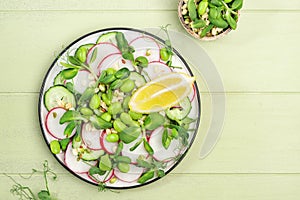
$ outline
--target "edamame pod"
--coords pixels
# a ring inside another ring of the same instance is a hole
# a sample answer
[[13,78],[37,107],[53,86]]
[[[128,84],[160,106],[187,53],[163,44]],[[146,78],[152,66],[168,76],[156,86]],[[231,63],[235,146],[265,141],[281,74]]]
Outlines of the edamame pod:
[[96,94],[94,94],[91,99],[89,103],[89,107],[92,109],[96,109],[100,107],[101,100],[99,96]]

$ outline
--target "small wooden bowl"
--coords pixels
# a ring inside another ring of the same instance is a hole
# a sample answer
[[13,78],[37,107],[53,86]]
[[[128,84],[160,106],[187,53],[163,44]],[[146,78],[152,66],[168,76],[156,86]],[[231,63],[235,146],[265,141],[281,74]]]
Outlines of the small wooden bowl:
[[[182,7],[184,3],[184,0],[180,0],[178,4],[178,16],[181,23],[181,24],[188,33],[194,37],[200,40],[206,41],[210,41],[218,39],[225,36],[226,35],[232,30],[230,27],[227,28],[218,34],[214,36],[207,36],[200,38],[200,36],[192,30],[189,26],[189,24],[185,24],[185,21],[182,14]],[[239,10],[238,12],[238,17],[239,15]]]

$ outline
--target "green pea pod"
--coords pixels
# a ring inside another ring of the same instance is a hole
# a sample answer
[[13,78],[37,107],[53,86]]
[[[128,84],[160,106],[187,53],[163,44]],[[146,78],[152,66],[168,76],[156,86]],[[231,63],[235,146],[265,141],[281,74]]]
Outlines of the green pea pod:
[[238,10],[242,8],[243,4],[243,0],[235,0],[232,4],[231,9],[234,10]]
[[151,170],[149,171],[148,171],[142,174],[140,178],[139,178],[137,182],[142,184],[151,179],[154,177],[154,172],[155,171]]
[[203,15],[205,13],[208,6],[208,1],[201,1],[198,6],[198,15],[200,18],[202,14]]
[[87,120],[83,117],[81,115],[79,112],[73,110],[69,110],[65,112],[60,119],[59,123],[62,124],[66,123],[64,122],[69,122],[79,120],[83,120],[83,121]]
[[220,28],[226,28],[228,27],[228,23],[220,17],[216,19],[217,18],[213,18],[209,16],[209,21],[216,26]]
[[222,6],[223,5],[221,0],[211,0],[211,4],[215,5],[216,6]]
[[193,28],[202,28],[206,26],[206,22],[203,20],[197,20],[193,22],[191,26]]
[[202,31],[200,35],[200,39],[201,38],[205,37],[207,33],[211,31],[211,29],[215,26],[213,24],[209,24],[209,25],[205,27]]
[[155,154],[154,153],[153,149],[152,148],[148,142],[147,142],[145,138],[143,140],[144,147],[147,152],[151,155]]
[[89,105],[90,108],[92,109],[96,109],[100,107],[101,100],[99,96],[100,95],[94,94],[90,100]]
[[64,135],[66,135],[68,137],[71,135],[76,126],[76,125],[75,121],[71,121],[66,127],[64,130]]
[[237,28],[237,22],[232,18],[231,13],[227,11],[225,15],[225,18],[231,28],[234,30]]
[[187,8],[189,12],[189,15],[192,21],[198,20],[197,19],[197,10],[196,5],[194,0],[188,0],[187,4]]
[[125,67],[120,69],[115,73],[115,77],[119,79],[123,79],[127,78],[130,74],[130,72],[128,68]]
[[74,78],[78,73],[78,69],[74,68],[73,69],[71,68],[67,69],[65,69],[62,71],[62,75],[64,79],[68,80]]

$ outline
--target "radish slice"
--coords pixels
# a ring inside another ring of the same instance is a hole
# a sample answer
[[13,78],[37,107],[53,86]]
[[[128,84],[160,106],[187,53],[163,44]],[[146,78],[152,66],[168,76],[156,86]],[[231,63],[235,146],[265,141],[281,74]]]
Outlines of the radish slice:
[[170,146],[166,150],[162,144],[162,137],[164,129],[164,127],[159,127],[153,131],[149,139],[149,143],[151,147],[152,147],[154,152],[153,156],[156,160],[163,161],[168,161],[172,160],[173,157],[177,156],[180,152],[178,147],[180,147],[180,145],[179,140],[173,139],[171,142]]
[[117,142],[108,142],[106,139],[107,134],[106,131],[102,131],[102,133],[100,137],[100,144],[103,150],[110,154],[112,154],[116,151],[118,144]]
[[131,146],[132,147],[138,142],[142,139],[142,136],[139,136],[136,140],[130,143],[126,144],[125,143],[123,144],[122,155],[124,156],[128,156],[131,160],[132,163],[135,164],[137,163],[137,159],[140,155],[146,157],[148,156],[148,152],[146,151],[144,147],[143,142],[141,142],[141,143],[134,151],[130,151]]
[[75,76],[73,80],[74,82],[74,89],[80,93],[82,94],[85,90],[90,84],[91,83],[96,81],[90,72],[86,70],[79,70],[77,75]]
[[195,98],[196,94],[196,87],[194,83],[193,86],[193,90],[189,96],[188,97],[190,100],[191,103]]
[[[75,156],[72,151],[72,142],[70,142],[67,147],[65,154],[65,156],[64,161],[67,167],[71,170],[76,173],[87,173],[89,170],[91,166],[86,163],[87,161],[83,162],[80,158],[80,160],[78,160],[78,156]],[[96,161],[88,161],[88,163],[92,164],[90,165],[95,165],[96,163]]]
[[108,55],[99,63],[98,68],[98,76],[104,70],[105,70],[108,68],[113,68],[117,70],[118,70],[125,67],[126,68],[127,68],[131,71],[135,70],[135,69],[130,61],[128,60],[123,59],[122,54],[120,53],[113,53]]
[[[66,111],[64,108],[60,107],[56,107],[52,109],[51,109],[46,116],[45,124],[46,128],[46,129],[50,135],[57,139],[62,139],[66,138],[66,135],[64,135],[64,131],[68,123],[61,124],[59,123],[60,119],[62,116]],[[76,130],[75,128],[72,133],[69,137],[71,137],[75,134]]]
[[[164,63],[159,61],[152,61],[154,62],[150,62],[147,67],[143,68],[143,72],[142,73],[148,82],[149,81],[150,81],[159,76],[163,75],[163,74],[172,72],[171,68]],[[150,77],[150,80],[149,79]]]
[[82,127],[81,134],[82,140],[86,147],[92,150],[98,150],[102,149],[100,143],[99,139],[100,139],[101,134],[103,131],[96,130],[92,129],[92,127],[88,124],[84,124]]
[[144,168],[135,166],[136,165],[130,164],[129,164],[130,166],[130,170],[126,173],[122,173],[124,172],[118,171],[120,170],[116,168],[114,172],[115,176],[122,181],[130,183],[131,182],[137,181],[140,176],[141,176],[144,171]]
[[114,170],[110,170],[112,171],[107,171],[104,175],[94,174],[93,176],[88,173],[88,177],[94,182],[97,183],[102,182],[104,183],[108,181],[112,178],[114,174]]
[[99,64],[107,55],[115,53],[121,53],[117,46],[115,44],[107,42],[105,42],[97,44],[88,51],[87,58],[87,64],[95,71],[93,72],[97,72],[97,68]]
[[159,52],[160,47],[157,41],[151,37],[143,35],[132,40],[129,44],[131,46],[135,49],[134,56],[135,58],[139,56],[143,56],[147,57],[149,62],[154,61],[159,61],[160,59],[160,50]]

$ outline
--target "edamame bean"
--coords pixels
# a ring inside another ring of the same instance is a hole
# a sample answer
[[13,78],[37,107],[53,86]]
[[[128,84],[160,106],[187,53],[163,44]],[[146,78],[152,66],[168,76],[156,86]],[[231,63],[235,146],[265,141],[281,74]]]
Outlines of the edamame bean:
[[90,108],[85,107],[81,107],[80,109],[80,113],[86,116],[90,116],[94,113],[93,112]]
[[124,110],[126,110],[130,107],[128,105],[131,97],[130,96],[126,96],[123,101],[123,102],[122,106]]
[[118,114],[122,112],[122,106],[120,102],[115,102],[111,104],[108,109],[108,113],[112,114],[110,115],[114,115]]
[[203,15],[205,13],[208,6],[208,1],[207,0],[203,0],[199,3],[198,8],[198,15],[200,18],[202,14]]
[[113,123],[113,126],[116,131],[120,133],[121,132],[127,127],[118,117]]
[[105,139],[107,139],[105,140],[112,143],[120,141],[119,140],[119,135],[114,133],[110,134],[108,134]]
[[135,121],[133,121],[133,120],[128,113],[123,112],[122,114],[121,112],[120,118],[122,122],[129,126],[135,126],[139,127],[139,124]]
[[126,163],[121,162],[117,164],[118,169],[122,172],[125,173],[127,173],[130,169],[130,165],[127,163]]
[[52,153],[55,154],[59,154],[61,149],[59,142],[56,140],[54,140],[50,142],[50,148]]
[[164,61],[167,61],[170,57],[170,55],[166,48],[161,48],[160,51],[160,59]]
[[94,94],[91,99],[89,103],[89,107],[92,109],[96,109],[100,107],[100,103],[101,101],[100,97],[96,94]]
[[144,67],[143,68],[148,66],[148,59],[147,58],[143,56],[140,56],[135,59],[135,64],[140,67]]
[[115,74],[115,77],[119,79],[123,79],[128,77],[130,74],[130,73],[129,69],[124,67],[124,68],[119,69]]
[[129,93],[130,92],[134,89],[135,85],[135,82],[133,80],[129,79],[127,79],[127,81],[126,79],[120,87],[120,90],[125,93]]
[[103,93],[101,96],[102,99],[104,103],[108,106],[112,105],[111,104],[111,100],[108,99],[110,98],[108,98],[106,93]]
[[104,112],[106,113],[103,113],[100,117],[105,120],[105,121],[110,122],[112,117],[111,114],[108,113],[108,112]]
[[143,183],[144,183],[149,180],[153,178],[154,176],[154,172],[155,171],[151,170],[150,171],[143,173],[141,177],[139,178],[137,182],[142,184]]

